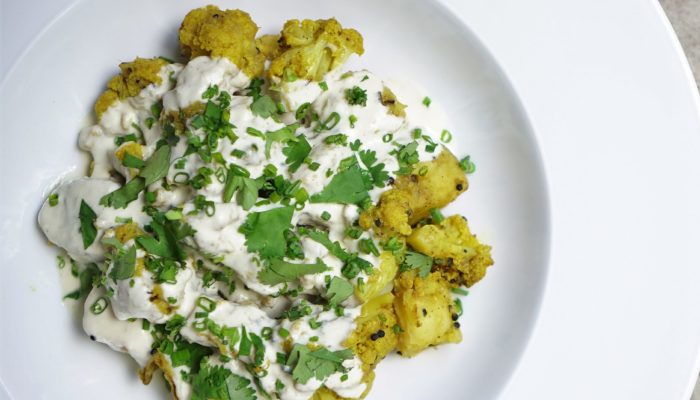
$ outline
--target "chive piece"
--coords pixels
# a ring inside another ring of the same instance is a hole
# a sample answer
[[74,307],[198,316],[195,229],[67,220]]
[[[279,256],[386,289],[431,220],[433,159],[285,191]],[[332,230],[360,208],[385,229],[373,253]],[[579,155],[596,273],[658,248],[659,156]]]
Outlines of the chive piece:
[[51,207],[53,207],[57,205],[59,201],[59,195],[56,193],[52,193],[48,198],[48,202]]
[[345,97],[347,101],[350,105],[355,105],[366,106],[367,98],[367,91],[362,89],[358,86],[353,86],[352,88],[346,89],[345,93]]
[[451,132],[445,129],[444,129],[441,134],[441,141],[445,143],[449,143],[452,139],[452,135]]
[[105,311],[108,305],[108,300],[104,297],[99,297],[90,307],[90,309],[93,314],[98,315]]
[[461,169],[467,173],[467,174],[471,174],[475,172],[476,168],[476,166],[471,160],[470,156],[467,156],[462,159],[461,159],[459,164],[460,164]]
[[433,222],[437,223],[441,223],[445,219],[443,215],[439,209],[437,208],[434,208],[430,209],[430,215]]
[[326,82],[324,81],[318,83],[319,87],[324,91],[326,91],[328,90],[328,86]]
[[384,143],[388,143],[392,141],[393,139],[393,134],[389,133],[388,133],[384,135],[383,135],[382,139]]
[[354,128],[357,121],[357,117],[355,115],[351,115],[347,118],[349,118],[349,123],[351,128]]
[[321,213],[321,218],[325,221],[326,221],[330,220],[331,216],[331,214],[329,212],[325,211],[323,211],[322,215]]
[[426,96],[422,101],[422,104],[426,106],[427,107],[429,107],[431,103],[431,99],[430,98]]

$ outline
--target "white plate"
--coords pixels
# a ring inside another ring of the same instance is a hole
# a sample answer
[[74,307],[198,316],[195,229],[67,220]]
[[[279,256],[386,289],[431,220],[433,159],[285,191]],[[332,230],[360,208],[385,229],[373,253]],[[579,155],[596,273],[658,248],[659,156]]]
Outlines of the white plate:
[[[493,53],[522,100],[542,150],[552,204],[553,251],[544,304],[537,329],[512,382],[501,397],[508,399],[687,399],[697,376],[700,341],[700,162],[700,118],[697,91],[677,41],[658,4],[652,0],[591,1],[587,0],[444,0]],[[78,329],[68,333],[69,320],[57,301],[59,293],[52,261],[48,256],[17,254],[24,245],[40,237],[32,226],[37,204],[36,195],[53,176],[74,160],[75,121],[83,116],[117,58],[129,59],[138,48],[151,55],[153,40],[131,41],[128,46],[106,50],[108,58],[94,48],[78,62],[69,59],[79,71],[67,77],[61,92],[42,91],[31,100],[44,107],[18,131],[8,132],[6,123],[0,123],[3,145],[18,132],[34,135],[33,146],[20,149],[44,170],[25,171],[27,162],[6,168],[11,146],[0,146],[2,178],[0,304],[0,377],[14,391],[17,383],[8,379],[19,375],[36,387],[25,398],[62,398],[77,381],[97,380],[92,388],[80,388],[86,395],[100,391],[106,398],[116,398],[120,389],[143,395],[144,388],[118,386],[132,381],[132,366],[125,361],[106,381],[101,371],[120,358],[95,345],[86,344]],[[377,377],[388,398],[410,398],[431,391],[432,397],[463,398],[475,388],[468,373],[478,367],[485,376],[476,389],[490,390],[501,383],[509,371],[480,365],[471,358],[466,370],[455,370],[445,362],[477,339],[470,330],[463,345],[449,347],[445,357],[437,355],[402,363],[412,371],[396,376],[382,369]],[[2,67],[70,0],[4,0]],[[138,15],[116,30],[86,27],[81,37],[59,37],[55,26],[39,42],[50,40],[59,50],[44,47],[48,59],[22,74],[26,81],[14,82],[14,90],[22,90],[61,60],[65,47],[81,44],[93,34],[113,43],[132,35]],[[509,273],[500,257],[490,275],[470,299],[470,317],[506,293],[489,286]],[[372,14],[374,5],[360,7],[352,12],[375,35],[370,43],[392,33],[385,27],[387,16]],[[40,324],[43,329],[32,336],[42,338],[16,359],[6,357],[11,328],[29,336]],[[498,206],[478,203],[490,182],[482,160],[477,157],[478,169],[469,196],[471,206]],[[385,60],[410,51],[417,32],[406,39],[388,36],[395,53],[385,54]],[[24,317],[7,322],[4,306],[39,310],[44,319]],[[60,98],[76,109],[48,122],[48,103]],[[431,34],[446,28],[436,23],[432,12],[410,29]],[[172,22],[147,5],[145,9],[160,35]],[[41,142],[49,136],[32,125],[41,122],[61,135],[52,142]],[[480,231],[493,227],[486,213],[472,216]],[[254,13],[267,28],[285,18]],[[6,262],[5,254],[24,257],[20,272],[7,272],[19,262]],[[258,6],[283,16],[284,2],[268,3]],[[71,357],[61,357],[48,341],[69,347]],[[22,186],[8,186],[10,172],[22,175]],[[392,16],[410,18],[401,6],[392,10]],[[462,389],[457,397],[447,392],[457,381]],[[363,62],[383,56],[371,48]],[[49,357],[37,363],[35,352],[43,351]],[[520,206],[518,199],[500,198],[511,206]],[[443,374],[442,381],[429,380],[435,370]],[[39,380],[29,371],[40,367]],[[63,18],[58,19],[65,32],[68,28]],[[303,4],[295,3],[296,10],[307,10]],[[54,158],[47,146],[64,158]],[[502,253],[505,243],[495,243]],[[9,280],[21,273],[25,279]],[[110,25],[111,17],[98,22]],[[38,292],[29,294],[30,283]],[[406,72],[406,62],[397,69]],[[480,142],[478,152],[488,146]]]
[[[238,1],[234,6],[249,11],[265,32],[278,31],[286,18],[337,16],[344,25],[355,27],[365,35],[366,54],[350,66],[370,68],[381,76],[410,79],[419,83],[453,118],[451,129],[456,138],[453,147],[458,154],[471,154],[478,165],[468,192],[448,209],[465,214],[482,240],[493,245],[496,265],[465,301],[464,343],[429,350],[410,361],[393,356],[380,365],[370,399],[396,398],[425,399],[438,392],[444,399],[465,396],[476,399],[495,398],[505,385],[529,339],[543,291],[549,237],[547,196],[538,153],[530,128],[514,94],[494,61],[465,26],[439,4],[419,1],[361,1],[332,3],[320,1],[275,3],[273,13],[268,2]],[[9,74],[1,93],[3,155],[0,161],[5,194],[2,198],[2,297],[0,318],[3,322],[0,344],[0,377],[11,397],[18,399],[51,398],[162,398],[162,385],[156,382],[147,389],[138,382],[133,361],[85,338],[76,321],[62,306],[54,249],[48,247],[35,222],[36,211],[55,180],[73,166],[81,165],[76,143],[76,133],[109,75],[115,73],[117,63],[138,56],[166,55],[172,57],[177,53],[176,31],[183,16],[198,3],[165,1],[129,1],[93,1],[79,3],[54,23],[29,50]]]

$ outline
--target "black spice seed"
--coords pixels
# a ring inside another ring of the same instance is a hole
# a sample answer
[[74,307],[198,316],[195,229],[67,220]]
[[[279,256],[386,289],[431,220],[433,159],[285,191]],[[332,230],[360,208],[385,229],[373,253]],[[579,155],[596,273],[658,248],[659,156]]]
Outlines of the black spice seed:
[[459,317],[458,314],[454,313],[452,313],[451,317],[453,321],[457,321]]
[[463,189],[463,185],[460,183],[456,185],[457,192],[458,191],[462,191]]
[[375,341],[380,337],[376,334],[378,333],[373,333],[370,337],[372,341]]
[[379,219],[375,219],[374,223],[376,227],[381,227],[382,225],[382,221]]
[[94,335],[90,335],[90,339],[93,341],[96,341],[96,337]]
[[460,328],[460,323],[458,322],[454,322],[453,324],[455,328],[458,328],[456,329]]
[[377,334],[379,338],[381,338],[385,336],[385,332],[381,329],[376,332],[376,334]]
[[389,177],[387,181],[389,185],[393,185],[395,182],[395,178],[391,177]]
[[401,351],[397,351],[398,356],[399,355],[402,355],[402,352]]
[[150,354],[153,355],[158,351],[156,350],[158,349],[154,348],[152,350],[151,348]]
[[410,175],[410,178],[413,183],[416,183],[418,180],[418,176],[416,175]]
[[422,309],[422,313],[424,317],[425,316],[427,315],[427,311],[426,309]]

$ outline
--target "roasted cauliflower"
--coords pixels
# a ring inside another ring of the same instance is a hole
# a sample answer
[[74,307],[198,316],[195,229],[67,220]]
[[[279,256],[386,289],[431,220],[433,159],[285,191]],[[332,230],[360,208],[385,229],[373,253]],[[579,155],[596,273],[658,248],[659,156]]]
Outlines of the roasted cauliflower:
[[491,247],[480,243],[475,236],[471,233],[466,220],[459,216],[455,215],[447,218],[439,224],[426,225],[415,229],[407,239],[407,243],[417,251],[442,261],[435,266],[452,287],[465,285],[470,287],[484,277],[487,268],[493,264],[490,252]]
[[290,20],[285,23],[276,45],[271,37],[261,39],[258,44],[263,48],[265,53],[272,56],[268,73],[272,77],[282,78],[285,74],[285,69],[296,77],[310,80],[321,81],[326,73],[342,65],[353,52],[360,55],[364,52],[362,35],[354,29],[343,29],[336,19],[332,18],[325,20]]
[[257,48],[255,39],[258,28],[248,13],[240,10],[222,10],[215,6],[209,5],[189,12],[184,19],[179,30],[180,46],[182,55],[188,59],[200,56],[225,57],[229,59],[249,77],[259,76],[263,73],[265,57]]
[[145,59],[137,57],[134,61],[121,63],[119,66],[121,73],[111,78],[107,85],[107,90],[100,95],[95,104],[94,110],[98,120],[106,110],[115,102],[121,99],[138,95],[142,89],[151,84],[159,84],[163,81],[159,74],[160,70],[167,62],[160,58]]

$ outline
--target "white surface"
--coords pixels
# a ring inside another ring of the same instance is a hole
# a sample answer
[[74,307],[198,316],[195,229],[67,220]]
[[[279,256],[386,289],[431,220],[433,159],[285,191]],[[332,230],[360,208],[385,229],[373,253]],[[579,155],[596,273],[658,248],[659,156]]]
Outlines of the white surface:
[[[697,98],[686,64],[663,16],[654,2],[634,0],[603,1],[517,0],[466,1],[448,0],[498,60],[525,105],[543,151],[551,191],[554,233],[552,267],[541,320],[531,345],[503,399],[687,399],[697,370],[696,356],[700,334],[700,293],[696,288],[700,275],[697,245],[699,238],[700,171],[695,156],[699,149],[700,128]],[[33,20],[44,15],[40,0],[26,0],[24,12],[3,20],[3,33],[8,21],[14,22],[12,32],[28,32]],[[49,269],[44,283],[51,284],[54,276]],[[17,55],[2,47],[4,58]],[[66,129],[75,121],[65,121]],[[84,341],[76,339],[76,349]]]
[[[501,392],[526,345],[537,313],[544,283],[549,242],[547,197],[537,148],[513,92],[487,53],[453,16],[431,2],[369,1],[332,4],[318,0],[299,3],[275,3],[276,13],[269,13],[269,5],[253,1],[236,2],[235,6],[250,11],[256,21],[269,32],[278,30],[286,17],[326,17],[337,14],[346,25],[357,27],[366,37],[366,55],[352,66],[369,68],[383,76],[416,78],[436,103],[442,103],[455,122],[449,127],[456,136],[452,147],[458,155],[471,154],[479,166],[468,193],[449,208],[468,215],[472,228],[485,242],[497,244],[493,253],[498,264],[466,300],[462,323],[465,334],[464,343],[428,351],[410,362],[392,357],[380,365],[371,399],[400,397],[418,399],[429,398],[439,386],[442,397],[494,398]],[[95,0],[81,2],[57,21],[30,49],[11,72],[0,91],[3,142],[0,167],[5,188],[13,188],[0,198],[0,251],[3,271],[0,294],[0,320],[14,322],[12,330],[5,324],[0,332],[0,376],[11,395],[18,399],[51,398],[154,398],[161,384],[143,388],[134,375],[135,365],[84,338],[60,302],[61,291],[53,252],[35,227],[36,210],[55,178],[80,162],[75,143],[80,122],[90,111],[92,102],[119,61],[141,56],[160,55],[173,56],[176,52],[175,34],[183,15],[198,3],[186,3]],[[429,31],[414,29],[427,21],[435,26]],[[386,19],[400,7],[402,18]],[[395,384],[407,376],[418,377],[399,386]],[[412,47],[395,46],[408,39]],[[430,61],[416,63],[417,54]],[[425,368],[439,363],[442,368]],[[49,328],[51,340],[45,340]]]

